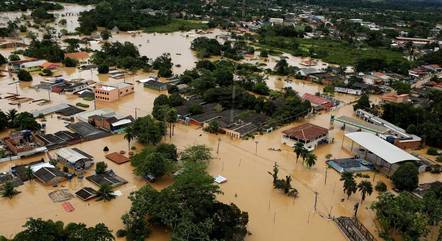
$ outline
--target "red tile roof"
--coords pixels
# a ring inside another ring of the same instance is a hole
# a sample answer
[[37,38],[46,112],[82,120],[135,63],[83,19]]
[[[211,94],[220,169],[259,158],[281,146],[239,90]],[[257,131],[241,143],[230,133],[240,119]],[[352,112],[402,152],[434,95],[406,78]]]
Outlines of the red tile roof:
[[80,59],[85,59],[89,58],[89,53],[85,52],[74,52],[72,53],[65,53],[64,56],[66,58],[70,58],[79,60]]
[[307,93],[305,94],[304,94],[302,98],[305,100],[307,100],[313,104],[318,105],[323,105],[330,104],[332,103],[328,100],[322,97],[314,95]]
[[283,134],[287,135],[288,137],[293,138],[307,142],[318,139],[318,138],[327,134],[328,133],[328,129],[312,124],[308,123],[307,123],[306,123],[299,126],[283,131]]
[[115,152],[109,154],[108,153],[105,157],[113,162],[117,164],[121,164],[125,163],[129,161],[129,158],[119,153]]

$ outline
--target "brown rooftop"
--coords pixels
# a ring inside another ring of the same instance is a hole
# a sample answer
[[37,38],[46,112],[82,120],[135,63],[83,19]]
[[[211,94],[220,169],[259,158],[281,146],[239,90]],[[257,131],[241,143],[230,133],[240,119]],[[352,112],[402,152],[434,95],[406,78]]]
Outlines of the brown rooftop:
[[117,164],[121,164],[125,163],[129,161],[129,158],[119,153],[115,152],[108,154],[105,157],[111,161]]
[[307,142],[317,139],[322,136],[326,135],[328,133],[328,129],[312,124],[308,123],[306,123],[299,126],[283,131],[283,134],[287,135],[289,137],[294,139],[303,140]]

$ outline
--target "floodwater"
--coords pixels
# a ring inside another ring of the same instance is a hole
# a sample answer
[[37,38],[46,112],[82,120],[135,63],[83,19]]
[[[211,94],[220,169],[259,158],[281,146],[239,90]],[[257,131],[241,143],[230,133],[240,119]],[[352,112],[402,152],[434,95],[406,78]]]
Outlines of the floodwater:
[[[221,202],[234,203],[241,209],[249,213],[249,223],[248,228],[251,233],[245,240],[250,241],[264,241],[273,240],[290,241],[294,240],[313,241],[323,240],[338,241],[347,240],[329,217],[353,214],[353,205],[361,200],[358,193],[346,199],[337,173],[331,169],[327,170],[324,163],[326,154],[331,154],[336,158],[348,157],[352,155],[341,148],[343,133],[339,128],[332,129],[330,135],[335,139],[334,143],[320,146],[314,151],[319,159],[313,168],[307,170],[296,158],[292,150],[281,144],[281,131],[305,122],[310,122],[325,127],[330,127],[330,115],[353,115],[352,106],[348,104],[357,98],[353,96],[339,94],[334,96],[345,104],[332,112],[322,113],[291,124],[272,132],[247,140],[230,139],[226,136],[209,134],[193,126],[177,125],[175,135],[170,139],[166,136],[163,142],[174,143],[180,151],[193,144],[204,144],[212,148],[215,158],[211,160],[208,169],[211,176],[222,175],[229,180],[220,186],[224,194],[217,196]],[[48,193],[58,188],[44,186],[36,181],[29,182],[17,189],[22,192],[12,199],[0,198],[0,233],[9,237],[20,231],[27,218],[31,217],[84,223],[91,226],[102,221],[115,232],[123,226],[120,217],[130,209],[129,194],[144,185],[151,185],[134,175],[130,164],[117,165],[104,158],[105,154],[102,150],[107,145],[111,151],[127,150],[127,142],[122,135],[116,135],[76,145],[80,149],[94,156],[96,161],[104,161],[118,174],[130,183],[116,189],[123,194],[110,202],[82,201],[76,198],[70,201],[76,210],[67,214],[59,203],[54,203],[48,198]],[[168,51],[176,64],[182,64],[181,68],[175,67],[174,72],[179,73],[185,69],[192,68],[197,59],[189,48],[192,39],[197,35],[193,32],[187,33],[157,34],[138,34],[134,36],[124,33],[114,34],[112,41],[130,41],[139,46],[141,54],[154,58]],[[110,108],[120,113],[142,116],[151,113],[154,99],[162,92],[146,89],[135,81],[155,73],[141,73],[127,76],[124,80],[135,85],[135,93],[125,97],[114,103],[96,103],[96,108]],[[0,96],[4,97],[17,90],[21,97],[27,97],[35,99],[49,99],[49,92],[32,88],[44,78],[34,74],[34,82],[28,83],[10,84],[13,77],[6,76],[0,79]],[[43,106],[28,102],[20,105],[11,105],[7,99],[0,99],[0,107],[3,112],[16,107],[20,111],[30,111],[61,103],[75,104],[79,102],[90,104],[89,110],[93,109],[93,102],[84,101],[73,95],[61,95],[50,93],[51,103]],[[299,190],[299,198],[293,199],[272,188],[272,178],[267,172],[271,170],[275,161],[280,165],[280,176],[292,175],[294,187]],[[267,82],[272,89],[281,89],[289,85],[301,94],[306,93],[313,94],[322,90],[320,85],[298,80],[285,81],[284,77],[270,76]],[[70,79],[83,78],[105,83],[122,82],[90,71],[79,71],[74,68],[60,68],[58,73]],[[378,235],[373,212],[368,208],[378,195],[374,193],[360,206],[358,216],[361,221],[372,233]],[[66,123],[52,115],[45,118],[48,133],[63,130]],[[85,186],[94,187],[88,180],[74,180],[61,184],[72,193]],[[43,155],[0,164],[0,171],[7,171],[14,165],[39,160]],[[166,231],[156,229],[148,240],[157,241],[169,240],[169,235]],[[166,178],[152,185],[159,190],[172,183],[171,178]],[[380,174],[375,176],[370,173],[370,180],[386,182],[390,188],[391,182]],[[427,173],[421,176],[421,182],[428,182],[442,178]],[[8,49],[0,52],[7,55],[14,50]],[[218,35],[220,31],[216,30],[208,35]],[[270,151],[269,148],[281,149],[283,151]],[[138,151],[142,149],[141,145],[135,144]],[[6,136],[8,131],[3,131],[0,136]],[[317,202],[315,211],[315,193],[317,193]],[[219,141],[219,154],[215,153]]]

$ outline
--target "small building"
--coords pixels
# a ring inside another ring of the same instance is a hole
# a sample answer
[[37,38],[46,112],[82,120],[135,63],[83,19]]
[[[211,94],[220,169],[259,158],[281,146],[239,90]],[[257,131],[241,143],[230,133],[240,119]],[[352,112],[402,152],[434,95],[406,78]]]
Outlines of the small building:
[[32,132],[28,130],[21,130],[23,131],[13,132],[8,136],[2,139],[3,142],[7,148],[12,154],[20,157],[31,156],[40,153],[46,152],[47,148],[38,144],[36,141],[34,136]]
[[66,171],[70,173],[74,173],[81,172],[89,168],[93,165],[93,157],[76,148],[65,148],[58,150],[56,153],[56,159],[61,166],[65,169],[67,169]]
[[133,123],[134,119],[132,116],[122,117],[124,118],[118,118],[115,116],[106,116],[94,115],[89,117],[89,121],[88,122],[95,127],[101,129],[111,132],[116,132],[124,130],[126,127]]
[[51,186],[55,186],[62,182],[66,180],[66,174],[53,167],[43,167],[41,168],[40,168],[35,172],[33,174],[37,180],[38,180],[44,184],[47,185]]
[[[414,156],[394,145],[380,138],[374,134],[365,132],[354,132],[345,134],[342,144],[343,148],[345,139],[345,138],[351,140],[350,147],[350,151],[361,158],[365,160],[371,161],[377,168],[387,175],[390,176],[396,171],[400,164],[409,161],[418,162],[421,160]],[[418,168],[422,172],[425,168]]]
[[92,199],[96,197],[97,195],[97,191],[92,188],[88,187],[83,187],[83,188],[76,192],[75,195],[79,198],[84,201],[87,201]]
[[112,102],[117,100],[121,97],[134,93],[134,88],[133,84],[125,83],[121,83],[117,84],[111,85],[98,84],[96,85],[95,92],[95,101]]
[[118,176],[111,170],[109,170],[104,173],[100,174],[96,174],[86,177],[86,179],[98,186],[108,185],[114,188],[123,185],[127,183],[128,182],[124,179]]
[[115,163],[120,165],[121,164],[125,164],[123,163],[129,162],[130,159],[122,154],[121,154],[117,152],[112,152],[114,153],[107,154],[105,157],[111,161]]
[[299,126],[291,128],[282,132],[282,143],[287,145],[291,147],[295,146],[297,142],[303,143],[305,148],[309,150],[314,150],[319,144],[329,142],[329,136],[328,129],[310,123],[306,123]]
[[60,67],[60,65],[56,63],[46,62],[42,64],[41,63],[41,68],[44,69],[52,70],[56,69]]
[[282,25],[284,23],[284,19],[282,18],[269,18],[269,23],[272,25]]
[[155,80],[150,80],[146,82],[144,82],[144,87],[160,91],[168,90],[167,89],[168,84]]
[[42,65],[46,63],[48,61],[44,60],[36,60],[34,61],[26,62],[19,65],[19,70],[25,70],[29,72],[40,71],[42,69]]
[[330,110],[334,105],[331,101],[327,99],[320,96],[313,95],[308,93],[305,93],[302,97],[302,99],[309,101],[314,108],[319,109]]
[[407,94],[401,94],[399,95],[395,93],[387,93],[381,96],[381,100],[384,102],[391,103],[404,103],[409,102],[409,95]]

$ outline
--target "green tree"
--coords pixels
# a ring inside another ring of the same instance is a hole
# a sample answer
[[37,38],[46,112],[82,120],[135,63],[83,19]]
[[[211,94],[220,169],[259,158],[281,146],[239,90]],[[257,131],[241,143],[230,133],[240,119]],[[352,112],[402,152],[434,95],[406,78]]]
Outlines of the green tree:
[[16,61],[20,60],[20,57],[16,54],[12,54],[8,56],[10,62],[11,61]]
[[357,185],[354,179],[353,174],[348,172],[345,172],[341,174],[340,182],[341,181],[343,181],[343,189],[344,191],[347,195],[347,199],[354,193],[357,191]]
[[276,64],[274,70],[276,74],[281,75],[288,75],[289,73],[289,66],[287,60],[285,58],[281,58]]
[[306,150],[303,143],[299,142],[296,142],[295,146],[294,147],[294,151],[296,154],[296,160],[297,162],[302,153],[306,152]]
[[218,133],[220,131],[220,127],[218,121],[214,120],[210,122],[209,123],[209,124],[207,128],[205,128],[206,131],[210,133]]
[[145,220],[145,218],[139,216],[135,213],[128,213],[124,215],[123,214],[122,219],[123,223],[125,227],[126,233],[126,239],[129,241],[143,241],[148,237],[150,233],[150,228],[149,230],[148,224]]
[[0,55],[0,65],[2,65],[8,63],[8,61],[1,53]]
[[8,198],[11,199],[16,195],[19,193],[15,188],[15,187],[14,183],[9,181],[10,182],[6,182],[3,186],[3,190],[1,192],[2,197]]
[[387,186],[384,182],[380,181],[378,182],[377,183],[375,187],[375,190],[380,193],[386,192],[387,190]]
[[317,157],[314,153],[310,152],[309,151],[305,157],[304,161],[304,165],[308,167],[309,168],[310,168],[315,165],[317,158]]
[[412,191],[417,188],[419,182],[418,179],[418,170],[415,164],[414,164],[410,162],[400,165],[399,167],[394,173],[392,176],[392,181],[394,185],[398,190],[404,191]]
[[180,153],[181,160],[185,162],[199,162],[208,161],[212,159],[211,149],[208,147],[204,145],[195,145],[185,149],[184,151]]
[[105,162],[101,161],[102,162],[97,162],[96,165],[95,173],[98,174],[103,174],[105,173],[107,168],[107,164]]
[[136,136],[134,132],[134,129],[132,125],[127,127],[124,130],[124,140],[125,138],[128,142],[128,152],[130,152],[131,148],[131,142]]
[[145,144],[151,144],[155,145],[159,143],[164,135],[166,130],[165,125],[163,121],[158,121],[154,119],[149,115],[144,117],[138,118],[135,122],[134,121],[133,128],[135,135],[140,143]]
[[357,189],[361,192],[362,198],[362,203],[365,199],[367,194],[370,195],[372,194],[373,190],[373,188],[371,182],[364,180],[360,182],[357,187],[359,188]]
[[169,134],[170,138],[171,138],[174,132],[175,123],[178,121],[178,116],[177,112],[175,108],[169,108],[166,114],[165,118],[167,123],[168,123],[169,127]]
[[76,67],[78,65],[78,61],[74,59],[67,57],[69,58],[65,58],[63,61],[63,64],[67,67]]
[[138,154],[139,156],[133,158],[139,159],[131,162],[134,164],[135,162],[135,173],[140,176],[145,177],[150,175],[156,178],[160,178],[166,174],[173,169],[173,164],[160,153],[155,152],[145,155],[144,153]]
[[100,186],[98,191],[97,192],[97,201],[109,201],[116,198],[116,195],[114,194],[111,186],[107,184],[105,184]]
[[27,71],[22,69],[20,69],[17,74],[18,79],[21,81],[29,82],[33,80],[33,78],[31,74]]
[[361,109],[365,110],[369,110],[370,109],[370,105],[369,96],[367,94],[363,94],[358,100],[357,102],[353,107],[354,110]]
[[102,65],[99,65],[97,69],[98,73],[102,74],[106,74],[109,73],[109,66],[105,64],[100,64]]
[[112,38],[112,36],[111,32],[106,29],[107,30],[104,30],[100,32],[100,37],[104,40],[108,40],[111,36]]
[[33,172],[30,166],[29,165],[26,169],[26,178],[30,181],[32,181],[34,177]]

